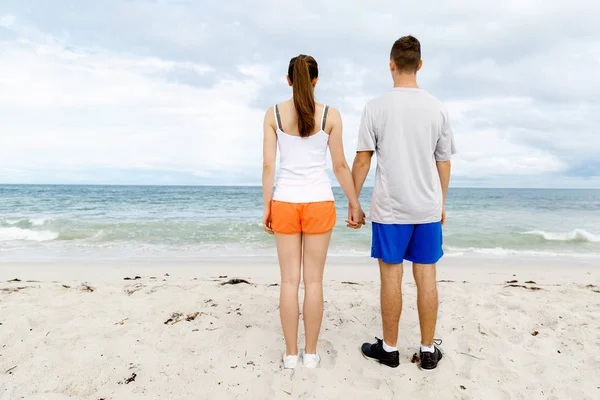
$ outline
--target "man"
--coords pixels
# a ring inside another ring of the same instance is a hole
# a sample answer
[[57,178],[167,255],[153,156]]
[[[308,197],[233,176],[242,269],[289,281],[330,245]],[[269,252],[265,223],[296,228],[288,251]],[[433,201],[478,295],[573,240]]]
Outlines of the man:
[[418,87],[416,74],[422,67],[420,42],[410,35],[396,41],[391,50],[390,68],[394,83],[393,89],[369,102],[364,108],[359,133],[357,153],[353,167],[353,177],[357,192],[361,191],[369,171],[373,154],[377,153],[377,169],[371,207],[372,233],[372,257],[379,260],[381,284],[381,307],[383,323],[383,340],[378,339],[374,344],[364,343],[361,349],[364,356],[391,367],[399,366],[399,353],[397,349],[398,328],[402,305],[401,286],[404,260],[411,261],[418,292],[417,303],[421,329],[420,368],[428,370],[435,369],[443,354],[434,344],[438,305],[436,281],[436,264],[442,256],[442,226],[445,221],[445,203],[451,171],[450,158],[456,151],[446,109],[437,99]]

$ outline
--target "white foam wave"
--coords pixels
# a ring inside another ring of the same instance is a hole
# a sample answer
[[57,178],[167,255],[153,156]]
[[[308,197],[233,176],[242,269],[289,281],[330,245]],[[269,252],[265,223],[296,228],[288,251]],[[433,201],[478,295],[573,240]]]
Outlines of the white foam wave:
[[36,242],[49,241],[54,240],[58,238],[59,234],[55,232],[49,231],[35,231],[27,229],[23,229],[16,227],[10,227],[8,228],[0,228],[0,241],[38,241]]
[[541,230],[536,230],[522,233],[526,235],[531,235],[540,237],[548,241],[574,241],[587,242],[600,243],[600,236],[593,234],[582,229],[575,229],[569,232],[548,232]]
[[32,226],[41,226],[45,224],[51,219],[47,218],[32,218],[28,220],[30,222]]
[[479,248],[471,247],[467,248],[453,247],[450,246],[446,248],[447,252],[446,256],[452,256],[463,255],[466,253],[475,253],[479,254],[499,256],[532,253],[527,251],[520,251],[503,248],[498,247],[494,248]]
[[104,230],[100,229],[92,238],[91,236],[91,240],[97,240],[102,239],[106,235]]
[[338,249],[332,249],[328,252],[328,256],[337,257],[370,257],[370,251],[368,250],[345,249],[336,248]]
[[478,254],[492,256],[521,256],[564,257],[587,258],[593,258],[600,257],[600,254],[596,253],[579,253],[559,252],[540,250],[541,251],[531,250],[522,250],[508,249],[499,247],[493,248],[476,248],[472,247],[468,248],[452,247],[450,246],[445,248],[446,252],[445,256],[450,257],[455,257],[467,254]]
[[42,226],[48,222],[51,221],[51,218],[46,218],[40,217],[42,218],[27,218],[15,219],[11,218],[9,219],[5,219],[3,222],[9,225],[13,226],[19,224],[28,224],[32,226]]

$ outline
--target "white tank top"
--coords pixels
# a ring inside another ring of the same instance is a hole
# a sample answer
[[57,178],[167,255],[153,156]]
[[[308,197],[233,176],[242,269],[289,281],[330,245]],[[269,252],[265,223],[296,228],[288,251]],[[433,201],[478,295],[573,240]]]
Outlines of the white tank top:
[[324,106],[321,122],[320,131],[308,137],[293,136],[283,132],[277,104],[274,108],[276,118],[278,147],[280,155],[280,166],[272,200],[293,203],[306,203],[328,201],[333,201],[334,197],[329,176],[326,171],[326,164],[329,135],[324,131],[327,114],[328,106]]

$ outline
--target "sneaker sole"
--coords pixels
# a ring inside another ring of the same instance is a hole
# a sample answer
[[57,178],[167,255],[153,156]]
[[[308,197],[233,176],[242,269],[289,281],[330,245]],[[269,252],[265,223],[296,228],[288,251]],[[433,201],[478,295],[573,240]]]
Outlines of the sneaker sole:
[[360,352],[364,358],[368,360],[387,367],[392,368],[396,368],[400,365],[399,364],[394,366],[383,363],[379,360],[375,358],[372,358],[366,355],[362,350],[362,348],[359,348]]

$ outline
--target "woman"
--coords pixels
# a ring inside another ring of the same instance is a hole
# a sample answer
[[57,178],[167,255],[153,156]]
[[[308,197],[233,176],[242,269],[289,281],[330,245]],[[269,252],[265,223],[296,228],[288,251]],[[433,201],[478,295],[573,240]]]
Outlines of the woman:
[[[275,236],[281,274],[280,305],[280,315],[286,346],[283,358],[284,368],[292,369],[296,367],[299,358],[297,341],[299,320],[298,292],[302,267],[305,292],[303,311],[306,341],[303,359],[305,367],[314,368],[319,364],[320,358],[317,352],[317,343],[323,315],[323,272],[332,230],[337,219],[333,193],[326,169],[327,147],[330,151],[334,172],[350,204],[348,227],[359,228],[364,222],[364,216],[354,187],[350,169],[346,161],[343,149],[341,116],[337,110],[315,102],[314,88],[318,80],[318,65],[314,58],[306,55],[299,55],[290,61],[287,79],[293,90],[293,98],[275,106],[266,112],[264,123],[263,172],[264,214],[263,223],[265,231]],[[277,148],[280,153],[280,170],[275,188],[273,192]]]

